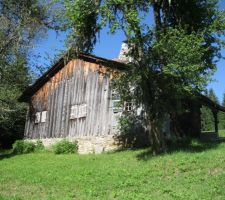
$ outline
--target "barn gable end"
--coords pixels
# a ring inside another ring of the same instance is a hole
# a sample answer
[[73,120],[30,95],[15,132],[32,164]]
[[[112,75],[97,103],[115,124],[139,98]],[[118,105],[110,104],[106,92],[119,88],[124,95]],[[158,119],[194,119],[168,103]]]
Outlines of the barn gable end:
[[[93,151],[101,151],[105,148],[111,149],[113,145],[113,136],[117,132],[116,127],[118,114],[113,113],[113,107],[111,86],[110,81],[112,78],[113,74],[118,72],[118,69],[114,69],[100,63],[87,61],[83,59],[73,59],[61,68],[32,94],[33,88],[28,88],[21,98],[26,98],[29,103],[29,110],[26,121],[25,134],[26,138],[33,139],[44,139],[48,144],[50,138],[67,138],[80,140],[80,148],[84,153],[88,148],[88,152]],[[28,99],[27,94],[29,89],[31,94]],[[89,147],[94,145],[98,147]]]

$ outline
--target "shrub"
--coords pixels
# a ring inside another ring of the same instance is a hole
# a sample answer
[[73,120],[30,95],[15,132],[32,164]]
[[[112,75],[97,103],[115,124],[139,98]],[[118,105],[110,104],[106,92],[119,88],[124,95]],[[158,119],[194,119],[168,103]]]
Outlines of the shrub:
[[44,150],[45,149],[42,141],[41,140],[37,140],[35,146],[35,150],[40,151]]
[[32,142],[21,140],[17,140],[13,145],[13,153],[18,154],[29,153],[34,152],[35,148],[35,144]]
[[53,152],[56,154],[63,154],[76,153],[78,149],[78,147],[77,142],[71,142],[67,140],[64,139],[64,140],[58,142],[54,145],[53,146]]
[[139,117],[131,114],[124,115],[123,116],[119,118],[119,128],[120,134],[116,137],[117,141],[122,148],[141,148],[150,146],[150,142],[147,134],[142,125],[141,120]]
[[32,142],[24,141],[24,148],[23,153],[29,153],[34,152],[35,148],[35,144]]
[[14,142],[16,143],[13,144],[13,153],[18,154],[22,154],[23,153],[24,145],[24,141],[22,140],[18,140]]

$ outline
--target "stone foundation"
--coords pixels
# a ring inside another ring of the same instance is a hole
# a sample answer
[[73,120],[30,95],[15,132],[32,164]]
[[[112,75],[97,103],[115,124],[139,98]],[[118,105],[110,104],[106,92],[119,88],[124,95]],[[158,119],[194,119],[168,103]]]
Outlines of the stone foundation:
[[[116,136],[112,135],[105,135],[103,136],[86,136],[80,137],[56,138],[50,138],[40,139],[43,143],[46,148],[50,147],[57,142],[63,140],[63,139],[67,139],[72,142],[75,141],[79,142],[78,143],[78,153],[81,154],[88,154],[93,153],[98,154],[104,152],[115,150],[119,148],[119,147],[114,138]],[[30,141],[37,141],[34,139]]]

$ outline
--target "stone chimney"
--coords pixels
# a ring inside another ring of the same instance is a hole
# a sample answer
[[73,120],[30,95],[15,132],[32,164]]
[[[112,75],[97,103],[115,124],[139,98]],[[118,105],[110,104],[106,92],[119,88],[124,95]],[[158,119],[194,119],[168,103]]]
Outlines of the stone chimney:
[[131,57],[126,54],[128,54],[130,49],[129,48],[128,44],[124,41],[122,44],[118,58],[116,60],[120,61],[121,62],[126,62],[124,63],[132,62],[132,58]]

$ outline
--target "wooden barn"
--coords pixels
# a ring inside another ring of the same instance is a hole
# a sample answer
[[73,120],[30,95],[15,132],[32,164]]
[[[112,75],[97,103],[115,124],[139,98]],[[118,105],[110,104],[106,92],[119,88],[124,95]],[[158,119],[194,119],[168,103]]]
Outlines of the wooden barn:
[[[114,94],[112,88],[111,81],[114,75],[126,69],[124,62],[119,62],[114,60],[110,60],[87,54],[80,54],[77,59],[68,59],[62,58],[31,86],[25,90],[19,100],[29,104],[29,108],[26,121],[25,132],[26,138],[33,139],[42,139],[45,145],[49,145],[62,138],[66,138],[78,141],[79,149],[79,153],[97,153],[110,150],[117,148],[114,137],[118,133],[117,124],[119,118],[123,110],[129,111],[133,108],[129,102],[124,104],[124,108],[117,107],[119,100],[118,95]],[[199,106],[189,115],[189,127],[196,127],[198,134],[201,130],[200,108],[202,104],[209,106],[216,112],[223,109],[204,96],[201,96]],[[121,52],[119,58],[120,61],[125,59],[124,54],[126,47],[122,46]]]
[[[56,142],[52,138],[73,138],[78,139],[80,152],[93,152],[106,151],[115,148],[113,137],[117,131],[117,119],[121,113],[118,104],[119,100],[117,96],[112,94],[110,82],[114,74],[126,68],[125,64],[91,55],[84,54],[80,54],[78,58],[66,61],[63,57],[31,86],[25,90],[19,100],[25,102],[29,103],[29,109],[26,120],[25,133],[26,138],[35,139],[42,139],[46,145]],[[130,109],[129,104],[126,109]]]

